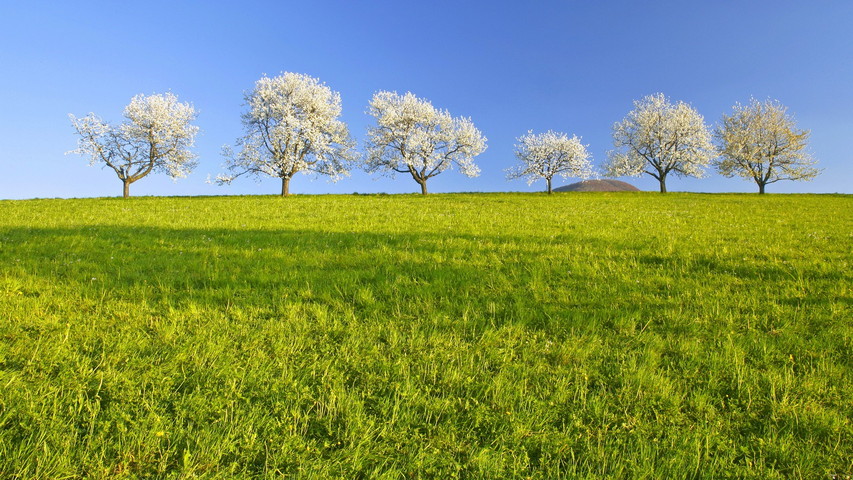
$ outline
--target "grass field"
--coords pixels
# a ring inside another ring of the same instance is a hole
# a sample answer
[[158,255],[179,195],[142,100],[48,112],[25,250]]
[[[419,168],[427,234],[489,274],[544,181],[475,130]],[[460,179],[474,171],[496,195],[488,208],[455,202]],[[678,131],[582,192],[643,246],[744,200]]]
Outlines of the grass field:
[[342,478],[761,478],[824,478],[853,472],[853,197],[840,195],[592,194],[489,194],[95,199],[0,201],[0,478]]

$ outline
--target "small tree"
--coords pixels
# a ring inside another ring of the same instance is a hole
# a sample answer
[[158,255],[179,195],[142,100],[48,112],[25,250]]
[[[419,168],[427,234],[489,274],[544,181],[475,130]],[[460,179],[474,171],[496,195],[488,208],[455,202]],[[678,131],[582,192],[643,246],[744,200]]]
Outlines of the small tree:
[[545,179],[547,184],[547,193],[552,194],[552,179],[556,174],[565,178],[573,177],[588,178],[592,175],[592,166],[589,160],[590,156],[578,137],[574,136],[570,138],[564,133],[549,131],[543,134],[535,134],[528,130],[528,134],[518,138],[515,154],[521,164],[507,170],[507,179],[526,178],[529,185],[540,179]]
[[717,142],[720,156],[714,163],[719,173],[729,178],[739,176],[745,179],[752,179],[758,185],[760,194],[765,194],[765,185],[782,180],[811,180],[821,172],[813,166],[817,163],[805,150],[810,131],[797,129],[793,118],[787,114],[787,108],[777,101],[759,102],[753,98],[748,105],[735,104],[733,115],[723,115],[722,124],[715,129],[715,138]]
[[240,151],[236,152],[228,146],[223,147],[228,174],[219,174],[216,179],[218,184],[226,184],[243,175],[260,176],[269,176],[281,179],[281,196],[289,196],[289,183],[297,172],[309,172],[328,176],[334,181],[348,174],[348,164],[356,158],[354,150],[355,142],[351,139],[346,124],[339,120],[341,109],[340,95],[315,78],[302,74],[286,72],[275,78],[263,77],[257,81],[253,90],[245,96],[248,109],[241,118],[246,134],[237,141]]
[[620,122],[615,123],[613,127],[613,137],[616,150],[609,153],[609,161],[605,168],[608,176],[638,176],[645,173],[660,181],[660,192],[666,192],[666,178],[670,173],[681,176],[703,177],[703,168],[710,163],[714,151],[710,134],[702,116],[685,102],[679,102],[673,105],[663,94],[659,93],[634,102],[635,108]]
[[410,93],[401,96],[395,92],[381,91],[374,95],[369,105],[368,113],[376,119],[376,125],[368,130],[367,156],[365,168],[370,173],[381,171],[392,176],[396,173],[408,173],[421,187],[421,193],[427,195],[427,181],[455,164],[464,175],[471,177],[479,175],[479,169],[472,160],[486,149],[486,139],[468,118],[460,117],[454,118],[446,111],[436,110],[429,101],[421,99]]
[[190,151],[199,128],[190,124],[198,114],[189,103],[179,103],[177,97],[171,93],[147,96],[141,95],[134,96],[124,111],[125,122],[117,126],[111,126],[92,113],[82,118],[69,115],[73,126],[79,137],[78,148],[69,152],[89,157],[91,166],[100,163],[114,170],[123,185],[123,198],[129,197],[129,186],[152,172],[163,171],[173,178],[185,177],[196,165],[195,156]]

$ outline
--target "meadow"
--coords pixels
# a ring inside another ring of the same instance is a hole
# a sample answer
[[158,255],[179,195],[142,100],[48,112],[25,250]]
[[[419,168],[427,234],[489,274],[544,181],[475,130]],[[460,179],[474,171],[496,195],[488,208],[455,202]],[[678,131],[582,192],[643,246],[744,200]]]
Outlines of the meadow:
[[0,478],[339,478],[343,479],[466,478],[822,478],[853,473],[853,199],[846,195],[795,195],[614,193],[502,194],[264,196],[1,201],[0,206]]

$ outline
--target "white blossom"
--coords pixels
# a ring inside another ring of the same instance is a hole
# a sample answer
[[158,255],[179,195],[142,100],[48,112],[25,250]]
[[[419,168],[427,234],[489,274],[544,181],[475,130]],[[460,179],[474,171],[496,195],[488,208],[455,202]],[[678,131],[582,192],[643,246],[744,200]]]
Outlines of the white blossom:
[[241,118],[246,134],[236,142],[240,150],[236,152],[229,146],[223,147],[223,154],[227,160],[226,167],[229,173],[217,175],[216,180],[219,184],[229,183],[241,175],[269,176],[282,179],[282,195],[289,195],[289,182],[297,172],[308,172],[328,176],[335,181],[349,174],[348,166],[357,156],[354,150],[355,143],[351,138],[346,124],[339,120],[342,111],[340,95],[315,78],[302,74],[287,72],[273,78],[264,76],[256,82],[254,89],[245,96],[247,110]]
[[480,171],[472,159],[486,149],[486,139],[468,118],[460,117],[452,118],[449,112],[437,109],[428,101],[417,97],[411,93],[400,95],[395,92],[381,91],[374,95],[369,105],[368,113],[376,119],[376,125],[369,128],[365,167],[368,172],[383,172],[392,176],[396,173],[408,173],[420,186],[423,194],[427,194],[426,181],[455,165],[461,173],[470,177],[478,176]]
[[549,131],[542,134],[535,134],[531,131],[517,139],[515,154],[521,164],[507,170],[507,179],[526,178],[528,186],[541,178],[546,180],[548,193],[552,192],[552,178],[558,175],[564,178],[575,177],[586,179],[593,175],[593,169],[589,159],[590,155],[577,136],[568,137],[565,133]]
[[752,179],[759,187],[759,193],[764,193],[766,185],[782,180],[811,180],[821,172],[813,166],[817,163],[805,150],[809,135],[809,131],[797,129],[793,118],[787,114],[787,108],[777,101],[768,100],[762,103],[752,98],[748,105],[735,104],[733,115],[724,115],[721,124],[715,130],[720,156],[715,162],[716,169],[726,177],[740,176],[745,179]]
[[606,170],[607,176],[638,176],[645,173],[659,180],[661,192],[666,192],[666,176],[671,173],[680,176],[690,176],[700,178],[704,176],[703,168],[710,163],[714,152],[710,133],[701,115],[689,105],[683,102],[672,104],[661,92],[634,102],[634,109],[620,122],[614,123],[613,134],[615,150],[610,152]]
[[69,115],[73,126],[79,137],[78,148],[67,153],[75,153],[88,157],[91,165],[102,163],[113,170],[124,185],[124,197],[129,197],[129,185],[153,172],[163,171],[174,179],[184,177],[196,166],[196,156],[190,151],[199,128],[191,124],[198,114],[189,103],[179,103],[177,97],[171,93],[146,96],[136,95],[124,111],[125,122],[117,126],[110,126],[93,113],[81,118]]

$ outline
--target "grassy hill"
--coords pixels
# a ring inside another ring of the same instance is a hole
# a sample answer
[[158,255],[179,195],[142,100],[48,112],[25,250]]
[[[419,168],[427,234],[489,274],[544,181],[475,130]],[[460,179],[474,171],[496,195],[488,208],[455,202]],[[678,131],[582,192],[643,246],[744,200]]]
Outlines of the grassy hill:
[[0,478],[279,478],[629,478],[816,478],[853,472],[853,197],[838,195],[586,194],[505,194],[164,198],[2,201],[0,209]]
[[554,192],[607,192],[630,191],[640,191],[637,187],[622,181],[611,179],[594,179],[590,180],[585,180],[567,185],[561,186],[554,189]]

